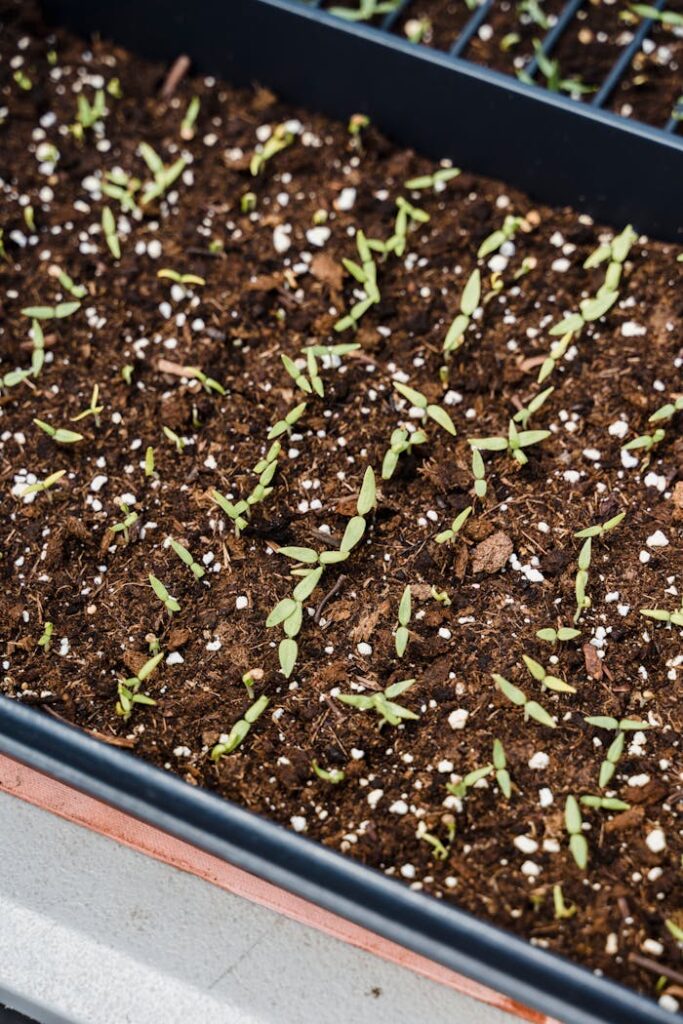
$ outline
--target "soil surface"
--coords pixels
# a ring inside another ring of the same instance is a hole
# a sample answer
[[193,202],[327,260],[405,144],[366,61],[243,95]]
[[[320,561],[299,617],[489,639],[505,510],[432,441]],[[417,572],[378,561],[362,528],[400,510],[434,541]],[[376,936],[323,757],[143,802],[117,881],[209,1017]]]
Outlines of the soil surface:
[[[675,248],[638,237],[625,260],[618,297],[609,312],[578,330],[543,386],[536,378],[555,340],[550,328],[600,289],[607,264],[585,269],[584,260],[613,235],[572,210],[547,209],[502,184],[462,173],[438,189],[409,190],[404,182],[437,168],[388,142],[371,125],[355,136],[343,125],[287,107],[265,89],[244,90],[186,76],[163,91],[167,71],[98,41],[89,47],[65,34],[49,35],[30,4],[2,1],[1,16],[0,225],[3,229],[0,428],[2,690],[367,864],[676,1006],[683,991],[680,947],[683,771],[682,629],[641,615],[642,607],[677,613],[683,598],[683,413],[673,415],[650,453],[621,447],[654,429],[647,417],[681,394],[683,273]],[[365,511],[366,533],[344,562],[330,565],[304,604],[297,663],[286,678],[277,657],[283,626],[266,627],[267,616],[300,580],[280,546],[338,550],[369,465],[377,477],[377,509]],[[413,219],[403,255],[375,253],[379,296],[352,331],[333,327],[365,293],[341,262],[358,258],[355,234],[389,240],[401,195],[430,216]],[[528,447],[525,466],[503,451],[483,451],[487,495],[474,497],[470,437],[507,436],[510,417],[550,385],[554,388],[527,428],[551,432]],[[213,497],[215,489],[233,503],[253,492],[272,426],[305,400],[307,408],[285,434],[272,481],[239,536]],[[553,645],[535,636],[539,629],[573,626],[580,529],[626,516],[593,544],[579,637]],[[359,348],[317,361],[325,397],[301,392],[282,364],[307,346],[350,342]],[[581,808],[589,862],[584,870],[570,851],[564,804],[586,794],[625,802],[623,810]],[[416,716],[393,726],[339,696],[374,696],[398,681],[415,678],[397,702]],[[460,346],[446,362],[441,348],[469,277],[479,267],[483,292]],[[587,715],[636,720],[606,788],[599,788],[600,769],[617,734],[586,722]],[[383,481],[379,473],[394,430],[419,426],[426,435]],[[114,183],[161,174],[161,193],[140,207],[141,188],[123,207],[103,177],[114,172]],[[234,751],[212,761],[213,748],[264,694],[270,703]],[[132,679],[158,650],[163,657],[138,686],[154,703],[116,711],[121,679]],[[458,796],[447,789],[490,763],[496,738],[504,749],[512,790],[490,772]],[[555,728],[525,716],[493,683],[497,672],[542,706]],[[395,381],[418,390],[453,419],[455,437],[399,395]],[[511,214],[525,219],[501,251],[478,261],[477,248]],[[292,139],[252,177],[251,156],[286,121]],[[28,307],[81,302],[69,316],[42,320],[44,364]],[[106,113],[74,132],[79,95],[92,102],[104,88]],[[405,654],[395,653],[399,603],[408,585],[413,596]],[[528,655],[577,692],[544,689],[524,667]],[[186,166],[172,183],[140,156],[146,142],[167,168],[183,156]],[[474,510],[450,543],[434,540],[468,506]],[[193,96],[201,100],[195,125],[181,137],[182,120]],[[200,579],[169,545],[169,537],[191,552]],[[163,268],[204,280],[180,284],[157,274]],[[149,584],[150,573],[169,591],[169,612]],[[46,490],[25,491],[59,473]],[[253,697],[240,680],[251,672]]]

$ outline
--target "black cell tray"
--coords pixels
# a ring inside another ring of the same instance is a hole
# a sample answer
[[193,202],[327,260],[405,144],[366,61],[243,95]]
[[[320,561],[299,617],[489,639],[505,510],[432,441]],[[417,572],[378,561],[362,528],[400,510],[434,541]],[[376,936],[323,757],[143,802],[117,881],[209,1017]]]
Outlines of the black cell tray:
[[[505,180],[544,201],[572,205],[618,226],[630,221],[642,230],[664,238],[683,240],[683,140],[673,132],[650,128],[474,65],[457,56],[419,47],[383,30],[346,22],[292,0],[99,0],[43,0],[50,20],[85,34],[97,32],[150,57],[167,60],[187,52],[198,69],[238,83],[263,82],[289,100],[340,118],[364,111],[390,136],[436,158],[447,156],[471,170]],[[399,882],[249,812],[19,702],[0,697],[0,751],[345,918],[567,1024],[672,1024],[672,1016],[656,1003],[463,912],[453,905],[412,891]]]

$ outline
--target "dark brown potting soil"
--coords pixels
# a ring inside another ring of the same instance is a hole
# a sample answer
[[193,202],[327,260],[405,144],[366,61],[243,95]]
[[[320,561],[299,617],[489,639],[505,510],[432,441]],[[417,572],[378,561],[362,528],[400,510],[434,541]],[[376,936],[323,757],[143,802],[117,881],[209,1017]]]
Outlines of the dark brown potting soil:
[[[629,251],[615,305],[576,334],[544,385],[536,377],[555,340],[550,328],[602,286],[606,264],[585,270],[584,260],[613,234],[573,211],[540,207],[513,188],[463,172],[440,189],[408,190],[404,183],[437,167],[385,140],[372,125],[353,136],[345,126],[286,106],[265,89],[239,90],[210,79],[183,78],[166,101],[159,94],[166,70],[98,41],[89,46],[42,25],[32,4],[1,2],[0,255],[0,456],[2,519],[0,618],[3,693],[53,714],[276,821],[675,1006],[681,994],[681,926],[683,655],[680,626],[642,616],[642,607],[678,612],[683,596],[683,414],[674,414],[652,450],[621,451],[625,443],[654,430],[647,417],[682,393],[683,270],[674,247],[639,237]],[[266,618],[297,582],[281,546],[338,549],[368,466],[376,471],[378,496],[363,538],[344,562],[330,565],[304,605],[297,664],[285,678],[277,658],[282,626],[266,627]],[[333,327],[364,294],[341,260],[358,260],[355,235],[390,239],[400,195],[430,216],[413,221],[403,256],[375,254],[380,298],[350,331]],[[507,435],[510,418],[543,388],[555,387],[528,426],[551,434],[528,448],[524,467],[504,452],[484,452],[488,494],[474,497],[469,438]],[[234,503],[252,492],[271,426],[305,400],[302,417],[285,432],[271,489],[239,535],[213,498],[215,489]],[[145,206],[101,193],[106,173],[151,181],[140,145],[150,145],[167,168],[184,155],[185,170]],[[551,646],[536,631],[574,624],[579,531],[622,513],[626,518],[594,543],[579,637]],[[305,346],[347,343],[360,348],[318,362],[325,397],[300,391],[279,357],[299,358]],[[398,680],[416,682],[395,700],[418,717],[394,725],[338,699],[345,694],[372,696]],[[624,801],[622,810],[581,808],[589,862],[584,870],[571,853],[564,804],[586,795]],[[442,345],[474,268],[482,275],[482,299],[459,349],[445,362]],[[612,778],[601,790],[599,773],[616,733],[585,722],[592,715],[649,725],[628,731]],[[271,702],[234,751],[213,762],[210,751],[262,694]],[[394,430],[418,425],[427,435],[384,481],[379,473]],[[117,714],[119,680],[134,677],[157,650],[163,657],[138,690],[155,702]],[[446,789],[491,762],[494,739],[503,744],[512,793],[490,773],[458,797]],[[393,387],[396,380],[418,390],[452,417],[457,437],[419,414]],[[491,674],[499,673],[543,707],[556,727],[537,723],[497,689]],[[286,121],[293,140],[252,177],[249,161],[271,131]],[[526,220],[502,252],[478,261],[477,248],[511,213]],[[25,308],[81,302],[71,315],[43,320],[43,368]],[[104,88],[106,112],[93,127],[73,131],[79,95],[92,102]],[[413,594],[408,647],[401,659],[394,648],[399,605],[407,585]],[[525,668],[527,654],[577,692],[545,690]],[[201,101],[192,138],[181,139],[181,122],[194,95]],[[434,540],[469,505],[473,512],[450,544]],[[111,251],[101,227],[104,207],[112,213],[121,258]],[[152,573],[180,607],[170,613],[149,585]],[[205,574],[198,579],[167,542],[181,543]],[[163,268],[205,280],[182,285],[157,274]],[[82,436],[46,433],[35,421]],[[62,472],[43,492],[25,490]],[[251,671],[253,697],[240,679]]]

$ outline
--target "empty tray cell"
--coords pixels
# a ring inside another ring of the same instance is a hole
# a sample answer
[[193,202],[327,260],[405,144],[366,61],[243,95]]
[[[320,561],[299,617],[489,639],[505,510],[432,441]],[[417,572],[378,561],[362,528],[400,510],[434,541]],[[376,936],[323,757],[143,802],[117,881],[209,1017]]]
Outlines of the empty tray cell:
[[541,42],[548,31],[557,23],[557,19],[565,4],[564,0],[497,0],[487,18],[473,38],[466,52],[466,58],[495,70],[514,74],[522,70],[534,53],[534,41]]
[[[625,25],[619,16],[624,7],[615,0],[598,0],[580,7],[550,55],[553,66],[554,89],[590,101],[608,76],[624,50],[631,42],[637,26]],[[540,84],[550,84],[541,67],[534,78]]]
[[447,51],[451,50],[461,32],[478,8],[479,3],[469,3],[464,0],[416,0],[406,5],[396,25],[395,31],[400,35],[436,49]]
[[665,127],[672,115],[683,92],[683,3],[668,3],[663,14],[670,12],[681,17],[681,25],[676,26],[657,21],[635,55],[623,78],[615,90],[609,107],[618,114],[651,124],[656,127]]

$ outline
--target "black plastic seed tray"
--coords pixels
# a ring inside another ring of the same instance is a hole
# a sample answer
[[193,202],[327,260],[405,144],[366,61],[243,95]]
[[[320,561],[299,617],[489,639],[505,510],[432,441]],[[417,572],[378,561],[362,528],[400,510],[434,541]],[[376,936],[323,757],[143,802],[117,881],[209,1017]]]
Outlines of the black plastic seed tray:
[[[345,21],[320,9],[321,0],[306,4],[303,0],[138,0],[44,0],[45,9],[58,21],[85,33],[98,32],[151,57],[169,59],[181,52],[189,54],[199,70],[219,74],[236,83],[262,82],[289,100],[336,117],[365,113],[394,139],[434,158],[449,157],[469,170],[498,178],[525,190],[539,201],[572,206],[618,227],[631,221],[638,230],[663,239],[683,241],[683,142],[675,116],[660,130],[603,109],[653,24],[651,19],[643,19],[597,92],[583,103],[464,60],[467,45],[491,10],[494,0],[483,0],[446,53],[412,43],[391,31],[410,4],[405,0],[377,27]],[[570,0],[543,41],[543,51],[550,55],[585,0]],[[526,71],[533,77],[538,67],[533,61]],[[666,0],[655,0],[654,6],[661,9]]]
[[[632,220],[641,230],[674,238],[682,225],[680,183],[683,179],[683,141],[673,134],[634,124],[593,106],[585,106],[472,65],[457,56],[424,49],[381,30],[346,23],[317,10],[289,0],[194,0],[192,4],[171,0],[45,0],[51,19],[85,33],[98,32],[148,55],[166,60],[187,52],[198,68],[238,82],[260,81],[306,107],[345,117],[362,110],[393,137],[435,157],[449,156],[469,168],[514,183],[547,202],[571,203],[616,224]],[[437,962],[568,1024],[670,1024],[672,1016],[652,1001],[430,897],[257,816],[16,701],[0,698],[0,751]],[[475,31],[487,5],[483,5],[460,38]]]

